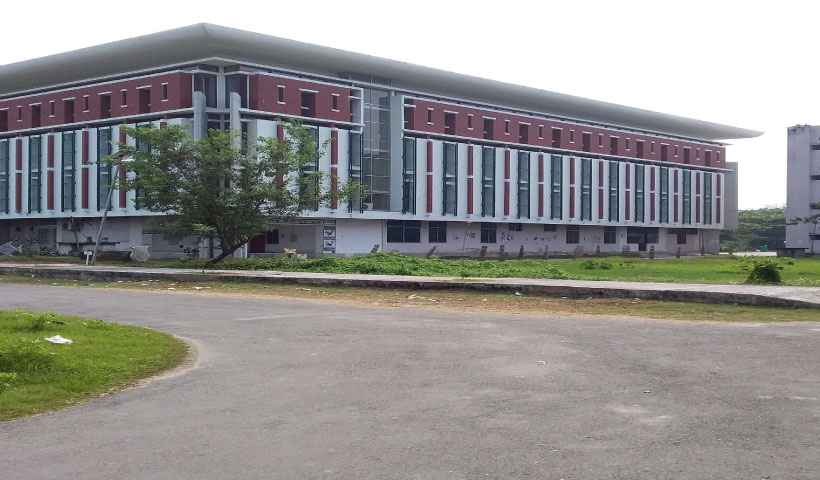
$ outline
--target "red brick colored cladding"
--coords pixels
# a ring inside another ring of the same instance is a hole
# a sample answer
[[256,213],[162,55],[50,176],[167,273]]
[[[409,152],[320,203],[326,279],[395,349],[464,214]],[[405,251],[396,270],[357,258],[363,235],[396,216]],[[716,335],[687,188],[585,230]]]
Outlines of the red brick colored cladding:
[[[250,77],[249,109],[296,116],[304,116],[301,107],[301,90],[316,92],[315,107],[315,113],[313,117],[331,121],[351,122],[350,101],[350,87],[339,86],[275,76],[257,74]],[[280,103],[278,98],[280,85],[284,87],[284,101]],[[338,109],[333,109],[333,95],[338,95],[337,104]]]
[[[110,118],[139,115],[139,87],[150,87],[150,113],[190,108],[192,104],[192,75],[187,73],[167,73],[148,77],[94,85],[9,99],[0,100],[0,110],[8,107],[8,131],[12,131],[33,128],[31,104],[40,104],[41,127],[55,126],[68,123],[82,123],[109,117],[101,115],[100,107],[101,103],[100,94],[110,92],[111,104]],[[74,98],[74,117],[72,122],[66,115],[64,99]],[[167,100],[162,99],[163,83],[167,83]],[[84,96],[88,96],[88,110],[84,111]],[[125,89],[127,105],[122,105],[122,95]],[[54,104],[54,116],[50,115],[52,100]],[[22,120],[18,122],[18,106],[22,115]]]
[[[455,112],[455,135],[469,138],[484,139],[484,117],[494,118],[492,140],[513,143],[520,143],[547,148],[552,147],[553,129],[561,129],[561,143],[555,148],[582,151],[584,134],[589,134],[589,152],[595,154],[611,154],[611,137],[617,137],[617,156],[661,161],[662,144],[667,144],[668,162],[684,164],[684,148],[690,148],[690,165],[705,166],[706,150],[711,151],[711,167],[725,168],[725,147],[714,145],[670,139],[571,123],[482,109],[415,98],[411,100],[416,107],[405,109],[406,114],[412,112],[413,118],[411,123],[413,130],[436,134],[445,134],[445,112]],[[519,135],[522,124],[527,124],[527,142],[519,142]],[[643,141],[643,155],[639,158],[637,143]],[[505,123],[509,121],[509,133],[505,128]],[[428,114],[432,120],[432,124],[428,123]],[[472,126],[468,126],[470,114]],[[629,150],[626,146],[629,139]]]

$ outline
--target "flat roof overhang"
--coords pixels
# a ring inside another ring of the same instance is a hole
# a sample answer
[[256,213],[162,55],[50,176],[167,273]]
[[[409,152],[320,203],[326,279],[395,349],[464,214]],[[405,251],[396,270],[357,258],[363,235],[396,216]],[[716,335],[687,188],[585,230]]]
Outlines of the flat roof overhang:
[[0,97],[57,85],[180,64],[216,57],[328,76],[338,76],[340,72],[351,72],[388,78],[396,88],[531,111],[567,118],[712,141],[757,137],[763,132],[641,109],[446,71],[378,57],[225,27],[203,23],[11,64],[0,67]]

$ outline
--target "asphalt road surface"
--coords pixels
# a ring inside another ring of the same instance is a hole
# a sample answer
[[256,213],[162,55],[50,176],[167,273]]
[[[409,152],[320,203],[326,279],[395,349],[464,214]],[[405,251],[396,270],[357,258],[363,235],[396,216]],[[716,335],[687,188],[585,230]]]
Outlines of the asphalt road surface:
[[661,479],[820,479],[820,323],[752,325],[630,319],[508,315],[401,309],[358,308],[326,302],[0,284],[0,308],[46,309],[153,327],[190,339],[199,346],[199,359],[191,370],[65,410],[0,424],[0,478],[7,479]]

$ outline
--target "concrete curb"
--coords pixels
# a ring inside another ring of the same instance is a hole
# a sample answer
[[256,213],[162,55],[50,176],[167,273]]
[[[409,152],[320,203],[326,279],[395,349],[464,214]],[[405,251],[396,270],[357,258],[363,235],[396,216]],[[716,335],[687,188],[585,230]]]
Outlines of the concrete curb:
[[590,281],[520,279],[491,279],[345,274],[332,274],[301,272],[287,272],[179,269],[66,265],[44,265],[0,264],[0,274],[92,281],[145,280],[162,280],[178,282],[207,282],[224,281],[281,284],[330,285],[377,288],[432,289],[454,289],[484,291],[519,292],[554,297],[581,298],[629,298],[717,304],[737,304],[741,305],[820,308],[820,288],[737,285],[718,285]]

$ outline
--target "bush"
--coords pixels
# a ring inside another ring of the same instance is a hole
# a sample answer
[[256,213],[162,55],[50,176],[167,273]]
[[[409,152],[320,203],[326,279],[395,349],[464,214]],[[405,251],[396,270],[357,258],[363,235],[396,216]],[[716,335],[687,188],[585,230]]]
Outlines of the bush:
[[744,262],[742,269],[747,272],[747,277],[744,283],[757,284],[782,284],[781,271],[784,267],[775,260],[766,258],[764,259],[754,258]]
[[54,356],[50,354],[43,344],[36,340],[32,341],[28,340],[21,340],[0,346],[0,372],[8,372],[22,374],[35,374],[47,372],[53,368],[55,362]]
[[580,263],[580,267],[585,270],[593,270],[597,269],[604,270],[608,270],[612,269],[613,265],[609,262],[600,260],[586,260]]
[[12,387],[15,382],[17,378],[17,374],[10,372],[0,372],[0,394]]

